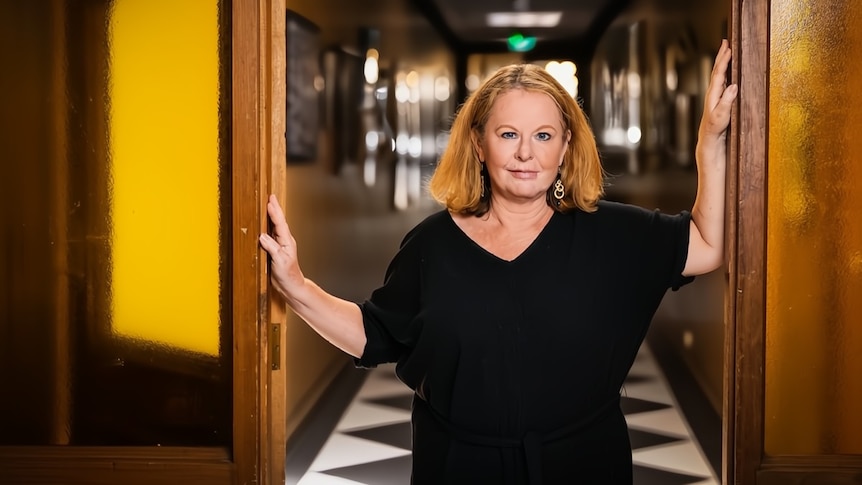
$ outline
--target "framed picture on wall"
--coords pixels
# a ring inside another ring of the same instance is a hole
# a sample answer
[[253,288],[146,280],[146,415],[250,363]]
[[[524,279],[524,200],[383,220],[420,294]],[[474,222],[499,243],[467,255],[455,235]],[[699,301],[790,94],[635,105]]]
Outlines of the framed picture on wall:
[[313,161],[317,158],[320,123],[320,94],[315,81],[320,78],[319,44],[320,30],[313,22],[291,10],[287,10],[286,25],[286,70],[286,103],[286,144],[288,161],[294,162],[303,161]]

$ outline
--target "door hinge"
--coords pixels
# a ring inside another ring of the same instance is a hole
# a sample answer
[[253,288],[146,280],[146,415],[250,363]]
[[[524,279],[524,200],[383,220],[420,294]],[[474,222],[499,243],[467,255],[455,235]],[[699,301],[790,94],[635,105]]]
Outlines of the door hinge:
[[271,324],[269,337],[271,370],[279,370],[281,362],[281,350],[280,346],[281,342],[280,332],[281,326],[280,324]]

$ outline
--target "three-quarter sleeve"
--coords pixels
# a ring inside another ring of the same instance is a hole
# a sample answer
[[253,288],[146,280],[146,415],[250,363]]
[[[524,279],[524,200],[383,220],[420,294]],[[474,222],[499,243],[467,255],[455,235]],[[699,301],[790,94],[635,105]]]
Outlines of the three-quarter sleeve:
[[421,270],[422,265],[420,228],[417,227],[405,236],[399,250],[389,265],[385,274],[384,284],[373,292],[369,299],[359,305],[362,315],[366,338],[366,344],[362,356],[354,360],[357,367],[374,367],[378,364],[397,361],[412,349],[420,331],[417,315],[419,313]]
[[[665,214],[655,209],[653,213],[653,225],[654,235],[653,242],[655,246],[652,252],[657,255],[665,255],[667,265],[665,269],[668,279],[667,287],[675,291],[694,280],[694,276],[686,276],[682,274],[687,261],[690,236],[690,228],[691,214],[687,210],[674,215]],[[655,268],[659,275],[665,273],[659,268]]]
[[692,281],[694,277],[686,277],[682,274],[687,260],[691,215],[687,210],[676,214],[667,214],[657,210],[649,210],[638,206],[602,201],[596,214],[606,213],[602,220],[602,243],[604,250],[612,253],[614,257],[605,259],[605,270],[627,276],[640,282],[641,288],[664,292],[669,288],[675,290]]

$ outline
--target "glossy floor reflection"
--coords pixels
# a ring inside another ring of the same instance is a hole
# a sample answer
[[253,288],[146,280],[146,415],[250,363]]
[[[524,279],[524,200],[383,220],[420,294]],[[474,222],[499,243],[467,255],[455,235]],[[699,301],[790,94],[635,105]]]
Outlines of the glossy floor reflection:
[[[325,441],[304,471],[289,470],[288,482],[300,485],[404,485],[409,483],[411,461],[410,414],[411,392],[395,378],[391,367],[384,366],[368,372],[366,378],[339,417]],[[622,393],[622,407],[629,425],[633,449],[634,485],[716,485],[720,483],[668,383],[648,346],[644,344],[629,375]],[[325,417],[316,418],[323,422]]]

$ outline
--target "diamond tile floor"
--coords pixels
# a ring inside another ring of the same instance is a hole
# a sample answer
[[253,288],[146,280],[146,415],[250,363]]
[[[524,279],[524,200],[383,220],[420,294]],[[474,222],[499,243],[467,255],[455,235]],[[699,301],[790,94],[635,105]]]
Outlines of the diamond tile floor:
[[[410,418],[411,392],[395,378],[392,366],[382,366],[369,373],[306,471],[300,471],[298,481],[291,481],[289,472],[288,484],[307,485],[405,485],[409,483],[411,460]],[[645,344],[640,351],[623,389],[621,405],[628,423],[633,450],[634,485],[716,485],[720,482],[696,438],[649,347]]]

